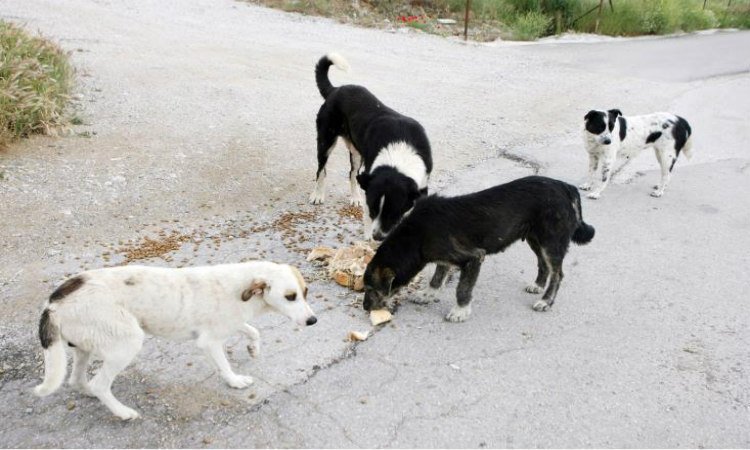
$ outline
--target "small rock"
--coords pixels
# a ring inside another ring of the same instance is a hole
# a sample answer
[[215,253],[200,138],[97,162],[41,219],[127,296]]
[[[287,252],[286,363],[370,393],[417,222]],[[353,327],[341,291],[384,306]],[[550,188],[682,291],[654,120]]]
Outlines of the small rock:
[[72,411],[76,406],[75,402],[71,401],[69,401],[66,406],[67,410]]

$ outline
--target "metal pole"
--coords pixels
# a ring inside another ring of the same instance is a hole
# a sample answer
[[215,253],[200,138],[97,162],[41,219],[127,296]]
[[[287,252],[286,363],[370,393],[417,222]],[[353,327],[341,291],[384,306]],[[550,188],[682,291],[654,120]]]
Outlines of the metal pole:
[[464,37],[466,41],[468,38],[468,32],[469,14],[470,10],[471,0],[466,0],[465,22]]

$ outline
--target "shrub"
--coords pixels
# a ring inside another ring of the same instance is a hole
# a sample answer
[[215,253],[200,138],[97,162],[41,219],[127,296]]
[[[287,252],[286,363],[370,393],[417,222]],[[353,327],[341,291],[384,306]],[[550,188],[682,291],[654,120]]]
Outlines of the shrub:
[[72,70],[68,62],[68,54],[58,47],[45,39],[31,36],[19,27],[7,22],[0,21],[0,147],[19,137],[24,137],[34,133],[48,133],[63,122],[63,112],[72,84]]
[[534,40],[546,34],[551,24],[552,19],[541,12],[530,11],[523,15],[520,15],[512,26],[513,35],[516,39],[523,40]]

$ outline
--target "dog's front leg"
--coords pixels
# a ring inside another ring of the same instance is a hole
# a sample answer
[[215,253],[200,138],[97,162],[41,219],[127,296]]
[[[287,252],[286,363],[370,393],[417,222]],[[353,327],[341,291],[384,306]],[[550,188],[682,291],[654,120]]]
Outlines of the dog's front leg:
[[369,210],[366,199],[366,193],[365,195],[365,199],[362,204],[363,210],[363,216],[364,228],[365,240],[370,241],[372,240],[372,220],[369,213]]
[[601,193],[606,187],[611,179],[613,170],[616,160],[616,152],[608,149],[601,161],[601,177],[599,180],[595,180],[591,191],[587,196],[588,198],[597,199],[600,197]]
[[588,181],[578,186],[580,189],[586,191],[590,189],[594,183],[598,166],[599,160],[598,154],[593,153],[589,153],[589,166]]
[[198,338],[196,343],[207,355],[213,363],[226,383],[234,388],[241,389],[250,386],[253,382],[253,377],[235,374],[232,369],[229,362],[226,357],[223,346],[223,341],[213,339],[204,334]]
[[478,249],[476,256],[470,259],[461,266],[461,271],[459,281],[457,288],[457,305],[447,314],[446,319],[451,322],[463,322],[471,315],[471,307],[470,303],[472,298],[472,292],[475,284],[478,277],[481,265],[484,258],[485,252]]
[[362,206],[362,198],[360,195],[360,187],[357,178],[357,174],[362,164],[362,159],[359,153],[350,141],[345,140],[346,145],[350,153],[350,171],[349,175],[350,181],[350,205],[355,206]]
[[240,330],[247,338],[251,343],[247,346],[248,352],[252,358],[258,358],[260,351],[260,335],[257,329],[247,324],[243,324]]
[[438,301],[437,297],[440,289],[441,289],[450,270],[450,266],[444,264],[438,263],[432,278],[426,288],[420,292],[421,295],[411,296],[410,301],[417,304],[427,304]]

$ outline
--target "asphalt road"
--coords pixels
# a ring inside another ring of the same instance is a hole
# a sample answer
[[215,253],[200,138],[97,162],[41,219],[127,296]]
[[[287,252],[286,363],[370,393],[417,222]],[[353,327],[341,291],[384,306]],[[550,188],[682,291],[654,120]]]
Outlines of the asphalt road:
[[[78,74],[74,112],[85,121],[67,136],[33,138],[0,152],[0,313],[4,319],[0,327],[0,447],[750,447],[750,324],[749,305],[750,192],[750,32],[735,32],[585,43],[469,44],[428,35],[361,29],[227,0],[178,1],[0,0],[0,16],[40,31],[71,51]],[[535,297],[522,291],[535,274],[534,254],[522,243],[486,260],[477,284],[472,319],[459,325],[442,320],[454,301],[455,282],[445,289],[439,303],[419,307],[405,301],[391,322],[357,345],[345,340],[349,330],[371,330],[356,296],[324,279],[322,268],[304,261],[304,249],[358,240],[361,225],[339,212],[347,203],[347,159],[343,146],[333,153],[327,205],[307,206],[315,165],[314,116],[321,102],[312,77],[315,60],[332,49],[346,55],[353,69],[348,75],[332,71],[332,82],[364,84],[387,104],[418,119],[428,131],[435,152],[434,192],[465,193],[536,172],[577,184],[585,178],[587,162],[581,139],[582,118],[588,109],[618,107],[626,116],[664,110],[686,117],[694,129],[694,159],[679,161],[664,198],[648,196],[659,175],[654,157],[646,151],[595,201],[584,199],[583,215],[598,231],[590,245],[572,248],[566,260],[565,277],[554,308],[545,314],[531,311]],[[259,360],[249,360],[240,336],[227,343],[236,370],[255,376],[256,384],[244,392],[227,388],[193,344],[149,339],[136,361],[115,381],[114,394],[144,417],[135,423],[120,423],[98,402],[64,389],[43,400],[29,394],[41,378],[41,354],[35,328],[44,299],[66,274],[123,261],[121,250],[145,237],[174,231],[192,239],[178,250],[140,263],[160,265],[219,263],[259,257],[298,264],[308,278],[319,323],[303,330],[275,315],[258,319],[264,346]],[[270,226],[285,212],[301,213],[288,228]]]

